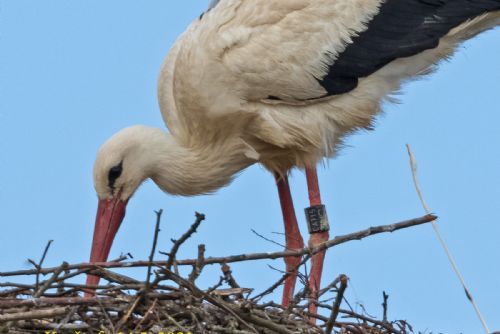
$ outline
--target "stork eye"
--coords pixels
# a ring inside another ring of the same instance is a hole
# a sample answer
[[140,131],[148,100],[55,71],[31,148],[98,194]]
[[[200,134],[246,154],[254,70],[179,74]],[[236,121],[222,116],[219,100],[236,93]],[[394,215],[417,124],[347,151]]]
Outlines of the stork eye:
[[113,189],[115,181],[119,178],[122,173],[123,169],[123,161],[119,164],[111,168],[108,173],[108,186]]

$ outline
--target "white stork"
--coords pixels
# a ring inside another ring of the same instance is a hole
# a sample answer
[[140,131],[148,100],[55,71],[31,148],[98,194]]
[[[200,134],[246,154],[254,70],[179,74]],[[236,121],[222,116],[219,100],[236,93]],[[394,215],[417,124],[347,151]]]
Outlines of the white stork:
[[[171,49],[161,69],[158,91],[160,108],[169,133],[157,128],[134,126],[121,130],[101,147],[94,166],[94,181],[99,201],[90,262],[106,262],[114,238],[124,216],[127,202],[142,182],[150,177],[166,193],[188,196],[211,193],[229,184],[235,175],[252,164],[259,163],[275,175],[284,219],[287,249],[303,248],[303,242],[298,227],[286,174],[294,167],[306,170],[311,206],[307,211],[310,217],[310,246],[328,240],[328,227],[321,202],[315,167],[321,159],[334,157],[344,138],[356,130],[370,127],[383,99],[399,89],[403,81],[428,73],[442,59],[450,56],[461,42],[500,24],[500,0],[220,0],[211,2],[209,10],[193,22]],[[286,269],[292,274],[285,283],[283,305],[289,302],[295,287],[297,258],[286,258]],[[324,253],[313,258],[310,280],[313,298],[320,284]],[[97,284],[97,278],[90,275],[86,283]]]

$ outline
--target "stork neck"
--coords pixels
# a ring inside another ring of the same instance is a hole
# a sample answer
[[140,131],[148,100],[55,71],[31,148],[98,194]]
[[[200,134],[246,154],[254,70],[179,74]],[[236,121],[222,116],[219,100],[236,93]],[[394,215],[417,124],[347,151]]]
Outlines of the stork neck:
[[184,145],[179,142],[171,135],[167,134],[160,150],[154,153],[151,179],[162,189],[170,194],[190,196],[215,192],[216,190],[229,184],[237,173],[255,162],[245,156],[245,145],[240,139],[215,141],[205,145],[191,146]]

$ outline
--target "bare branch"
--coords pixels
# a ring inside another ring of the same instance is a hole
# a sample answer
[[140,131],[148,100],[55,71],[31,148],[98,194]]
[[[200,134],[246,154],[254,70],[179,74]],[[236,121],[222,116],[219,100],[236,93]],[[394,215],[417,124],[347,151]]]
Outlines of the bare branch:
[[344,293],[347,287],[348,277],[344,275],[343,274],[340,278],[340,287],[339,289],[333,305],[331,314],[326,324],[326,328],[325,330],[326,334],[331,334],[338,315],[340,306],[344,297]]
[[[169,271],[176,260],[176,255],[180,247],[184,242],[190,238],[192,234],[196,233],[197,229],[201,223],[205,220],[205,215],[200,213],[196,212],[196,220],[185,234],[183,234],[179,240],[175,240],[171,250],[168,254],[161,252],[162,254],[170,256],[165,266]],[[191,264],[195,266],[195,263]]]
[[47,309],[42,309],[31,311],[23,312],[19,312],[7,314],[0,314],[0,323],[10,321],[20,320],[35,319],[40,319],[63,315],[68,311],[66,307],[61,307],[57,308]]
[[38,291],[39,281],[40,269],[41,269],[46,256],[51,244],[52,244],[53,240],[49,240],[46,245],[41,258],[39,262],[37,263],[30,259],[27,260],[36,268],[36,288]]
[[151,264],[153,261],[158,239],[158,237],[160,230],[160,226],[161,218],[163,211],[161,208],[160,210],[155,212],[157,217],[156,222],[154,235],[153,242],[149,258],[150,263],[147,268],[146,284],[145,288],[145,292],[147,292],[149,288],[151,273],[151,269],[152,265]]
[[[355,240],[360,240],[375,235],[383,233],[391,233],[400,230],[428,223],[437,219],[437,216],[430,214],[417,218],[408,220],[393,224],[371,227],[367,229],[345,235],[335,237],[335,238],[312,248],[307,247],[302,249],[270,253],[263,253],[245,254],[223,257],[206,257],[204,263],[208,265],[268,259],[276,259],[293,256],[295,257],[307,254],[313,255],[323,250]],[[83,269],[100,267],[101,268],[122,268],[143,267],[149,265],[149,261],[135,261],[131,262],[104,262],[91,264],[89,263],[82,263],[68,266],[68,269]],[[18,270],[20,271],[0,272],[0,277],[27,275],[37,274],[37,270]],[[176,260],[177,265],[182,266],[192,266],[196,264],[197,259],[188,259],[186,260]],[[173,261],[156,261],[152,263],[153,266],[164,267],[174,262]],[[45,268],[40,270],[40,273],[45,274],[53,272],[56,268]]]
[[205,264],[205,251],[206,249],[204,244],[200,244],[199,246],[198,244],[198,255],[196,264],[193,266],[193,270],[189,276],[189,281],[193,283],[194,283],[201,273]]

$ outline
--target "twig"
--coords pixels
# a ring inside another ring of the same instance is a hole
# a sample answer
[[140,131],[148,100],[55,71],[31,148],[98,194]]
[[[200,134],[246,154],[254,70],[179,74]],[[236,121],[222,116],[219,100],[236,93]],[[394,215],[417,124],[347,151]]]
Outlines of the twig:
[[252,233],[253,233],[257,236],[264,240],[276,245],[280,246],[282,248],[286,249],[288,248],[284,245],[280,243],[266,237],[256,231],[257,230],[251,229]]
[[117,331],[119,331],[124,324],[125,324],[132,314],[136,308],[141,299],[142,296],[141,295],[137,295],[139,296],[136,296],[133,303],[131,304],[130,305],[127,311],[123,317],[119,320],[116,326],[115,326]]
[[325,330],[326,334],[331,334],[333,330],[334,325],[338,315],[340,306],[343,299],[344,293],[347,287],[348,277],[345,275],[341,275],[340,282],[340,286],[334,303],[333,304],[331,315],[326,324],[326,328]]
[[382,305],[383,309],[383,321],[386,322],[387,322],[387,318],[388,304],[388,300],[389,296],[384,290],[383,292],[383,301]]
[[66,307],[58,307],[60,308],[45,309],[33,310],[35,311],[20,312],[8,314],[0,314],[0,323],[10,321],[20,320],[37,319],[41,319],[64,315],[68,311]]
[[184,333],[188,333],[189,331],[187,330],[175,320],[172,316],[167,313],[165,315],[178,329]]
[[200,244],[199,246],[198,244],[198,255],[196,264],[193,267],[192,271],[189,276],[189,278],[188,278],[190,282],[194,283],[201,273],[204,266],[205,256],[205,251],[206,249],[204,244]]
[[[440,231],[436,220],[432,220],[432,226],[435,233],[447,256],[450,263],[465,292],[467,298],[472,305],[481,323],[486,334],[491,333],[485,319],[482,314],[477,304],[476,304],[470,291],[466,284],[464,279],[452,254],[443,237]],[[422,205],[426,213],[429,214],[430,212],[429,208],[424,198],[423,193],[421,189],[417,171],[417,162],[413,153],[410,145],[406,144],[410,162],[410,166],[411,168],[414,185]]]
[[278,325],[272,321],[268,320],[255,316],[250,313],[239,313],[239,316],[245,320],[250,322],[256,325],[267,328],[274,332],[282,334],[294,334],[285,327]]
[[318,292],[318,297],[320,297],[323,295],[338,284],[339,283],[341,279],[344,275],[341,275],[339,276],[329,284]]
[[98,276],[107,280],[110,282],[112,282],[120,284],[136,284],[141,282],[137,280],[125,275],[112,272],[99,266],[96,266],[96,268],[89,271],[89,273],[93,275]]
[[33,260],[29,259],[27,260],[35,266],[37,272],[36,275],[36,290],[38,290],[39,283],[39,279],[40,271],[41,269],[46,256],[51,244],[52,244],[53,240],[49,240],[46,245],[44,251],[40,260],[37,264]]
[[107,311],[99,300],[97,297],[97,299],[98,303],[104,315],[110,326],[112,333],[116,333],[115,328],[112,321],[111,320]]
[[[16,299],[4,298],[0,304],[0,309],[4,309],[26,307],[41,307],[64,306],[98,306],[100,301],[101,304],[108,306],[124,304],[128,305],[137,298],[135,296],[121,296],[118,298],[115,297],[111,298],[106,297],[100,298],[98,303],[97,298],[67,297],[56,297],[32,299]],[[152,293],[148,294],[148,298],[156,298],[160,300],[177,300],[181,295],[177,291],[172,293]]]
[[207,289],[206,293],[209,294],[211,293],[223,285],[225,278],[221,276],[216,284],[211,287]]
[[73,315],[74,314],[75,314],[78,309],[78,307],[71,307],[61,322],[57,325],[55,329],[64,329],[64,328],[70,320]]
[[[86,330],[90,328],[90,326],[86,324],[72,324],[74,323],[64,324],[50,323],[46,321],[40,321],[32,320],[30,321],[22,320],[18,323],[18,327],[25,329],[29,328],[38,331],[56,330],[56,332],[61,331],[70,331],[70,333],[74,333],[80,330]],[[17,334],[21,334],[22,332],[10,331]],[[26,331],[23,331],[22,334],[26,333]]]
[[357,313],[353,311],[341,309],[340,308],[339,312],[346,315],[350,316],[356,319],[361,320],[368,322],[370,322],[374,324],[384,328],[391,332],[391,333],[394,332],[394,328],[389,324],[363,315]]
[[[169,271],[176,260],[176,255],[181,245],[193,234],[197,231],[197,229],[201,223],[205,220],[205,215],[197,212],[195,214],[196,218],[195,223],[193,223],[187,232],[182,235],[180,239],[176,240],[173,240],[174,242],[170,252],[167,254],[169,258],[166,264],[166,267]],[[160,252],[164,255],[166,253]]]
[[[151,305],[144,314],[144,315],[140,320],[138,324],[136,325],[135,330],[137,331],[141,326],[149,317],[150,315],[154,313],[153,309],[154,310],[158,302],[158,299],[155,299]],[[178,328],[181,330],[186,331],[182,328]]]
[[271,293],[277,288],[281,285],[283,284],[283,283],[290,274],[291,273],[287,273],[284,275],[276,282],[268,288],[259,294],[251,298],[252,301],[255,302],[259,301],[261,299],[265,296]]
[[156,222],[154,235],[153,242],[149,258],[150,263],[147,268],[147,273],[145,287],[143,291],[147,293],[149,290],[150,284],[151,270],[152,266],[151,263],[153,262],[154,256],[156,249],[158,237],[160,231],[160,227],[161,217],[163,212],[162,208],[161,210],[155,211],[156,215]]
[[[211,294],[224,297],[237,295],[238,296],[243,294],[244,293],[249,293],[253,290],[249,288],[228,288],[226,289],[221,289],[213,290],[212,289]],[[237,298],[241,298],[243,297],[239,297]]]

